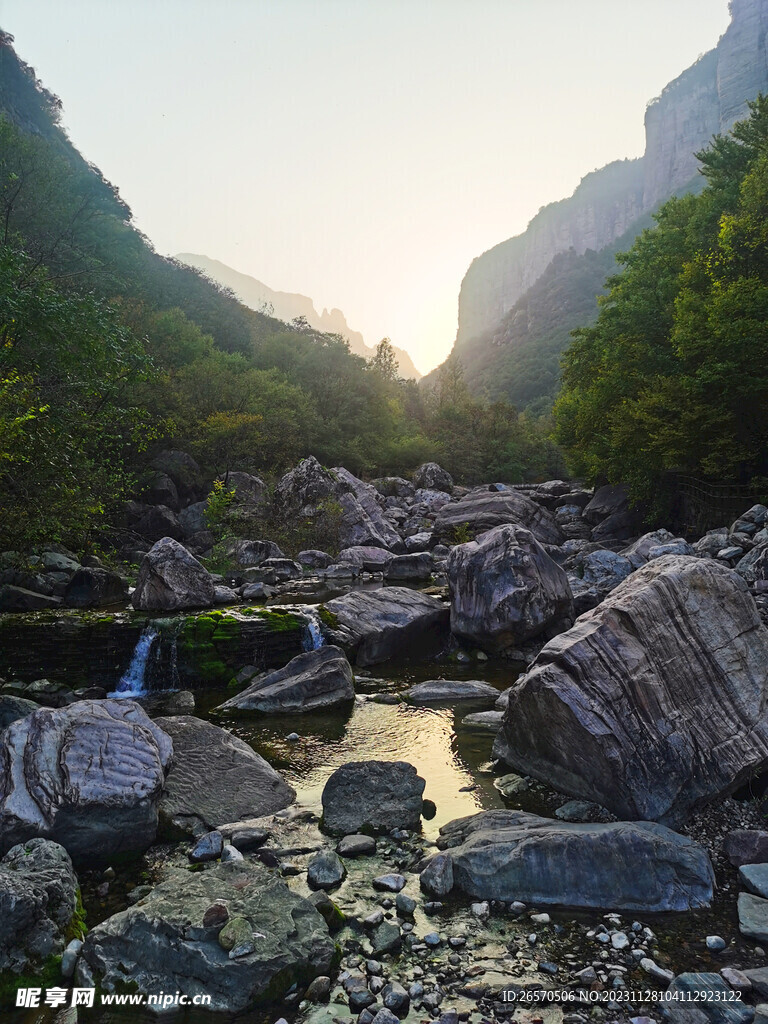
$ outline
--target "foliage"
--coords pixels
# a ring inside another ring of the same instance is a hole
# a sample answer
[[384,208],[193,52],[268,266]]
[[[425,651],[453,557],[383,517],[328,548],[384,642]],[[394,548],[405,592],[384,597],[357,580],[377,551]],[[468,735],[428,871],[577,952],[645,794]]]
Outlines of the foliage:
[[213,483],[212,489],[208,496],[204,512],[204,517],[207,527],[215,534],[220,533],[227,516],[236,498],[235,488],[228,489],[223,480],[217,479]]
[[768,116],[768,99],[762,96],[750,105],[750,117],[698,155],[708,187],[699,195],[670,200],[658,214],[656,227],[645,231],[621,259],[623,271],[611,279],[596,325],[573,332],[575,339],[564,360],[563,391],[556,405],[557,439],[566,447],[576,473],[630,482],[635,499],[653,499],[659,472],[677,468],[714,478],[747,481],[768,471],[768,425],[763,414],[768,400]]

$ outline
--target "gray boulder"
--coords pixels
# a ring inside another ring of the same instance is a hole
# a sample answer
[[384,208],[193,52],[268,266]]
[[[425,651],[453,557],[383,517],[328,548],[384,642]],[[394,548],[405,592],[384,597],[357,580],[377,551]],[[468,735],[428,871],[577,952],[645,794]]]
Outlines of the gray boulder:
[[310,568],[323,569],[334,563],[333,557],[325,552],[317,549],[309,549],[298,552],[297,561],[302,565]]
[[661,529],[644,534],[620,553],[632,563],[633,568],[638,568],[650,559],[650,551],[655,547],[675,541],[674,535],[666,529]]
[[717,973],[686,972],[674,978],[667,989],[667,998],[664,1005],[668,1007],[667,1016],[672,1024],[693,1024],[701,1017],[701,1024],[751,1024],[755,1015],[755,1010],[736,997],[732,987]]
[[363,761],[347,763],[335,771],[328,780],[322,794],[323,817],[322,826],[328,833],[341,836],[362,833],[370,834],[387,833],[396,828],[417,830],[420,826],[425,781],[417,773],[415,768],[406,762]]
[[334,494],[337,482],[333,473],[323,467],[314,456],[309,456],[281,478],[276,487],[275,492],[276,499],[288,508],[299,509],[312,509],[320,503]]
[[486,489],[478,489],[471,492],[459,501],[447,504],[440,509],[435,520],[433,535],[436,540],[455,544],[457,537],[465,532],[474,537],[500,526],[509,525],[520,526],[530,530],[538,541],[545,544],[560,545],[564,539],[562,532],[548,511],[518,491],[492,492]]
[[193,503],[181,510],[178,514],[178,520],[186,537],[190,537],[208,530],[208,524],[205,517],[205,511],[207,507],[207,500]]
[[594,588],[601,596],[605,596],[613,590],[634,571],[635,566],[627,557],[607,549],[598,550],[579,554],[576,559],[576,570],[581,588]]
[[451,597],[451,629],[454,634],[491,651],[504,650],[547,631],[570,625],[573,617],[573,600],[566,573],[549,556],[530,531],[521,527],[509,525],[496,528],[484,534],[478,540],[453,547],[448,560],[448,578]]
[[426,551],[395,556],[391,561],[385,571],[385,578],[389,581],[425,581],[430,579],[435,567],[433,557]]
[[12,584],[1,584],[0,589],[0,612],[18,612],[54,609],[61,606],[61,597],[50,594],[45,594]]
[[63,602],[67,607],[82,608],[98,608],[124,604],[128,596],[128,586],[126,581],[116,573],[100,568],[80,568],[75,572],[64,591]]
[[768,942],[768,900],[747,892],[742,892],[738,895],[737,908],[740,932],[745,937],[758,942]]
[[342,509],[340,544],[344,547],[359,546],[371,546],[385,548],[394,552],[401,552],[405,550],[402,538],[384,514],[379,495],[375,488],[359,479],[342,467],[335,467],[333,472],[338,482],[337,491],[337,500]]
[[442,680],[442,679],[420,683],[403,692],[403,696],[412,703],[417,704],[444,703],[453,703],[461,701],[470,701],[483,703],[492,706],[499,696],[499,691],[487,683],[476,681]]
[[326,607],[336,618],[335,636],[338,643],[349,651],[358,665],[363,666],[374,664],[405,653],[416,644],[422,652],[431,645],[435,646],[447,638],[449,608],[436,598],[403,587],[387,587],[377,590],[352,592],[327,602]]
[[569,795],[599,802],[620,818],[654,820],[671,825],[683,821],[693,809],[734,788],[768,763],[768,720],[765,715],[768,636],[745,583],[736,573],[713,561],[667,555],[637,570],[598,607],[582,616],[573,628],[546,644],[527,674],[513,688],[493,754],[518,771],[537,777]]
[[10,694],[0,694],[0,731],[4,730],[7,726],[16,721],[25,717],[38,709],[39,705],[34,701],[18,696]]
[[131,700],[85,700],[60,709],[41,708],[7,726],[0,743],[0,845],[3,850],[38,836],[60,842],[75,861],[102,860],[116,853],[145,850],[155,839],[158,821],[158,802],[173,750],[170,738]]
[[584,509],[584,517],[590,525],[595,526],[612,516],[626,513],[629,509],[628,491],[625,485],[605,485],[597,490],[591,500]]
[[267,495],[267,487],[262,479],[254,475],[239,471],[231,471],[226,476],[223,481],[227,489],[234,490],[236,500],[239,504],[248,505],[256,505],[262,503]]
[[155,723],[173,740],[173,760],[163,791],[159,809],[162,828],[165,834],[172,837],[186,834],[201,835],[216,829],[223,824],[273,813],[289,805],[295,798],[295,792],[275,770],[246,743],[215,725],[190,716],[156,718]]
[[416,489],[436,490],[451,494],[454,486],[453,479],[449,473],[434,462],[428,462],[420,466],[413,475],[413,483]]
[[338,559],[339,563],[348,563],[366,572],[384,572],[395,557],[391,552],[381,547],[359,546],[344,548],[339,554]]
[[160,452],[152,459],[151,467],[167,475],[173,482],[183,505],[200,498],[204,489],[203,475],[197,462],[189,455],[183,451],[171,449]]
[[297,656],[281,669],[257,675],[250,680],[247,688],[215,709],[218,713],[235,714],[246,712],[258,712],[264,714],[304,712],[333,707],[354,700],[354,678],[352,670],[343,651],[334,646],[326,646]]
[[284,559],[283,553],[276,543],[266,540],[248,540],[240,539],[235,541],[230,550],[237,564],[243,567],[258,567],[268,559]]
[[[237,1014],[263,1002],[280,999],[295,982],[303,986],[316,976],[330,974],[337,958],[326,924],[312,904],[290,891],[285,883],[262,867],[239,861],[216,865],[198,873],[175,871],[139,902],[94,927],[86,938],[76,976],[78,985],[92,984],[91,977],[106,991],[133,989],[144,994],[182,990],[189,997],[206,994],[212,997],[207,1010]],[[226,936],[220,924],[204,925],[204,916],[218,900],[226,903],[229,917]]]
[[70,857],[62,846],[43,838],[37,838],[11,848],[0,862],[0,972],[12,975],[36,976],[51,957],[62,953],[72,933],[81,934],[82,925],[77,916],[79,887]]
[[214,606],[215,598],[215,585],[210,573],[180,544],[170,537],[165,537],[156,543],[144,557],[140,567],[135,590],[130,600],[137,611],[171,611]]
[[449,852],[455,885],[475,899],[518,900],[532,905],[622,910],[647,913],[688,910],[708,906],[713,896],[714,873],[706,850],[696,842],[655,823],[640,822],[592,823],[569,823],[512,810],[483,812],[451,822],[441,828],[438,847]]
[[169,537],[178,540],[184,535],[184,531],[178,518],[172,510],[166,506],[159,505],[150,507],[134,526],[134,531],[146,541],[153,543],[165,537]]

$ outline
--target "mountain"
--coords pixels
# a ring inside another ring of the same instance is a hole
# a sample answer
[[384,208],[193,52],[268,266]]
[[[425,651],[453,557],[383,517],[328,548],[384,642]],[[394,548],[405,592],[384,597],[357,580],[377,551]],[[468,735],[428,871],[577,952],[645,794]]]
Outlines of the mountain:
[[[184,253],[176,255],[176,259],[203,272],[206,276],[231,290],[239,300],[252,309],[266,312],[283,321],[290,322],[302,316],[312,328],[328,333],[339,334],[348,339],[351,352],[368,359],[374,355],[376,348],[366,344],[362,334],[350,328],[342,311],[335,308],[318,313],[311,298],[300,294],[273,290],[262,282],[204,255]],[[421,375],[405,350],[395,347],[400,373],[406,379],[420,380]]]
[[[615,162],[586,176],[571,197],[543,208],[532,220],[525,232],[490,249],[472,262],[460,287],[458,332],[452,356],[461,360],[467,382],[475,391],[538,406],[552,403],[558,379],[550,371],[568,341],[572,312],[594,296],[587,265],[579,269],[574,258],[597,252],[609,265],[623,235],[629,242],[647,223],[648,215],[671,196],[700,186],[696,155],[714,135],[726,131],[747,113],[747,102],[768,89],[768,62],[766,58],[766,36],[768,32],[768,0],[730,0],[731,23],[716,47],[665,87],[660,96],[649,103],[645,118],[646,146],[643,158]],[[547,271],[546,289],[551,290],[559,274],[568,277],[560,289],[573,295],[574,281],[579,278],[583,290],[558,324],[551,317],[539,337],[541,366],[537,366],[537,328],[527,328],[525,370],[519,362],[520,346],[510,336],[508,317],[522,316],[519,304]],[[523,369],[530,382],[540,369],[540,387],[519,387],[516,380]],[[565,252],[573,255],[553,266],[554,257]],[[593,305],[591,314],[582,323],[597,316]]]

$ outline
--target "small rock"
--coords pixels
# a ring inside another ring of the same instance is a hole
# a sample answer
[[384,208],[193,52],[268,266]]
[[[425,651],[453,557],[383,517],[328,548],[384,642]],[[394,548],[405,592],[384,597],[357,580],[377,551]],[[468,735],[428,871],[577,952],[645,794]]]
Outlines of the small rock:
[[346,868],[337,854],[332,851],[320,851],[311,858],[307,867],[307,882],[311,888],[329,890],[339,886],[346,876]]
[[721,937],[716,935],[711,935],[706,937],[706,943],[707,949],[713,952],[718,952],[724,950],[727,945],[726,941]]
[[232,862],[238,862],[244,860],[243,854],[233,846],[229,844],[225,844],[222,849],[221,856],[221,863]]
[[406,880],[401,874],[386,874],[373,879],[372,884],[375,890],[396,893],[401,891],[406,885]]
[[337,851],[340,856],[345,857],[353,857],[369,855],[376,852],[376,840],[370,836],[358,834],[346,836],[340,840],[337,846]]
[[212,831],[200,837],[192,850],[189,854],[189,859],[194,863],[200,863],[219,859],[222,855],[224,844],[222,833],[218,831]]

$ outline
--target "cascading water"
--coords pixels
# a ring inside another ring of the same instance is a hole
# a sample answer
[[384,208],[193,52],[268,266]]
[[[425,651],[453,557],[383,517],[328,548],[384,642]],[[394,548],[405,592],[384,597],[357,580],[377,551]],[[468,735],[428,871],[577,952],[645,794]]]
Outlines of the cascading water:
[[179,674],[177,664],[177,639],[179,624],[176,620],[158,620],[146,626],[135,647],[129,667],[120,680],[111,697],[137,697],[160,691],[167,692],[179,689]]
[[325,640],[321,630],[319,619],[312,614],[305,611],[308,620],[304,631],[303,642],[303,647],[304,651],[310,651],[318,649],[325,645]]
[[159,633],[154,626],[148,625],[144,630],[135,647],[129,667],[120,680],[114,692],[108,695],[112,697],[129,697],[142,695],[147,693],[146,685],[147,667],[153,645],[159,637]]

